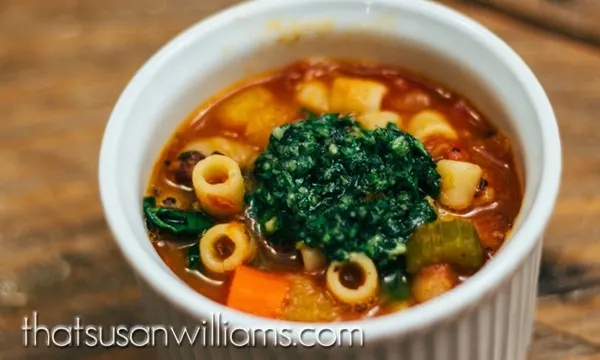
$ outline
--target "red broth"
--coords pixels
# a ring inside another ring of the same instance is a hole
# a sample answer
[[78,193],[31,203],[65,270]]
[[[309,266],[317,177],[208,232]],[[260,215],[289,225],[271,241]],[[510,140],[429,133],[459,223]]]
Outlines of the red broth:
[[[186,176],[194,164],[193,160],[187,165],[177,158],[190,142],[217,136],[232,139],[243,145],[246,152],[257,155],[264,149],[272,127],[284,122],[297,121],[302,107],[296,99],[296,90],[301,81],[318,80],[328,85],[337,77],[350,77],[372,80],[384,84],[388,89],[382,101],[381,109],[395,112],[404,119],[403,130],[411,117],[423,110],[434,110],[444,115],[459,136],[457,140],[448,140],[440,136],[428,137],[422,142],[435,160],[446,159],[471,162],[483,168],[483,175],[471,206],[460,211],[444,210],[450,215],[467,219],[474,224],[488,259],[500,248],[511,228],[521,206],[522,192],[514,161],[514,154],[508,139],[501,133],[476,109],[464,98],[432,81],[395,67],[334,60],[308,60],[295,63],[285,68],[239,83],[203,104],[181,124],[167,144],[156,162],[146,194],[157,197],[158,204],[188,210],[198,207],[195,194]],[[254,267],[290,277],[292,281],[282,311],[274,317],[300,321],[326,321],[347,320],[377,316],[413,306],[417,301],[394,302],[381,297],[374,302],[359,308],[342,304],[332,298],[325,288],[324,271],[308,273],[301,267],[282,267],[263,256],[259,253],[253,261]],[[171,236],[151,232],[150,238],[161,257],[173,272],[199,293],[215,301],[226,304],[231,283],[231,274],[207,276],[187,269],[187,249],[192,241],[182,241]],[[278,123],[274,124],[268,119],[261,124],[255,124],[252,130],[233,130],[223,127],[219,117],[219,109],[233,96],[254,86],[268,90],[279,107]],[[466,280],[470,274],[457,274],[458,282]],[[241,213],[240,220],[246,220]]]

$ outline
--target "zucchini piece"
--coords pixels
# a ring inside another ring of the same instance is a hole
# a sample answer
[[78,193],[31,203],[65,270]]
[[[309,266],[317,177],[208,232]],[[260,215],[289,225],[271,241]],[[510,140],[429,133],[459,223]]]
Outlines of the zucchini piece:
[[450,221],[439,221],[422,226],[416,229],[412,236],[408,239],[406,255],[407,271],[412,274],[416,274],[423,268],[429,265],[443,263],[448,263],[463,271],[469,272],[473,272],[479,269],[484,263],[484,254],[477,231],[471,222],[463,219],[454,219]]

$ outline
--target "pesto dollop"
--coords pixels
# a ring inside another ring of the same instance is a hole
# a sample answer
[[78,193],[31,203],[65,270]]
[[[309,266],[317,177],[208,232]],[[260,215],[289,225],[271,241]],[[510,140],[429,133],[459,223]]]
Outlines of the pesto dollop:
[[264,235],[269,242],[282,245],[301,244],[323,250],[329,260],[345,260],[351,252],[362,252],[371,258],[379,268],[385,268],[406,251],[405,243],[416,227],[435,220],[437,215],[425,196],[436,197],[440,191],[440,178],[434,161],[419,141],[392,124],[372,131],[364,130],[351,117],[334,114],[316,115],[309,113],[306,120],[281,126],[273,131],[267,148],[256,160],[254,172],[255,184],[253,192],[246,199]]

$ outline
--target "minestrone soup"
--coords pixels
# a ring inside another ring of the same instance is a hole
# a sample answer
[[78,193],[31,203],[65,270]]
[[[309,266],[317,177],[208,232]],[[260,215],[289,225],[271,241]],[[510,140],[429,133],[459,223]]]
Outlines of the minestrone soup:
[[158,253],[173,272],[202,295],[236,309],[264,317],[307,322],[336,321],[366,318],[403,310],[437,297],[464,282],[490,259],[506,239],[521,205],[522,195],[510,144],[466,99],[433,82],[395,67],[345,61],[308,59],[235,86],[201,106],[177,130],[157,160],[143,204],[148,233]]

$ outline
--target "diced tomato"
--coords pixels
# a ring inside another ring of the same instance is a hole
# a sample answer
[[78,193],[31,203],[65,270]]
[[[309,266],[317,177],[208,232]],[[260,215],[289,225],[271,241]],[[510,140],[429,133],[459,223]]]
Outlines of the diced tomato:
[[426,149],[432,156],[436,161],[444,159],[449,160],[469,162],[471,158],[469,154],[463,146],[458,143],[458,142],[441,137],[433,137],[424,140],[424,145]]
[[492,213],[481,217],[474,218],[473,221],[479,235],[482,246],[485,249],[489,249],[493,251],[497,251],[504,241],[506,232],[510,230],[511,225],[507,219],[501,213]]

